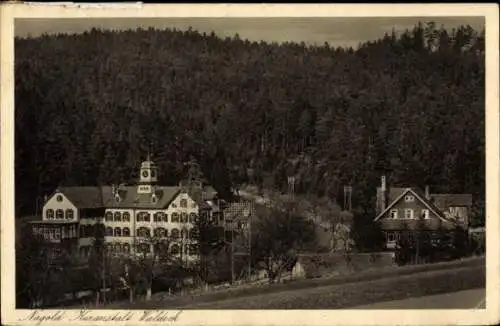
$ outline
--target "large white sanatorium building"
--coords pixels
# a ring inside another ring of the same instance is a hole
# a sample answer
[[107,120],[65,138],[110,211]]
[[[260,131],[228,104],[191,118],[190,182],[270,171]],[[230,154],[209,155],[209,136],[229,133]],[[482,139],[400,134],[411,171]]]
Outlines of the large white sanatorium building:
[[191,260],[197,258],[196,241],[193,235],[194,222],[199,218],[222,219],[216,192],[211,186],[206,186],[198,182],[190,183],[189,187],[181,182],[178,186],[157,186],[158,168],[149,158],[141,164],[139,182],[135,185],[127,185],[88,187],[60,187],[44,203],[41,221],[32,221],[33,233],[42,235],[48,241],[77,253],[83,258],[88,256],[92,248],[97,227],[104,227],[104,241],[108,252],[116,254],[152,253],[153,245],[148,239],[159,239],[168,237],[170,245],[169,250],[172,255],[179,255],[182,259]]

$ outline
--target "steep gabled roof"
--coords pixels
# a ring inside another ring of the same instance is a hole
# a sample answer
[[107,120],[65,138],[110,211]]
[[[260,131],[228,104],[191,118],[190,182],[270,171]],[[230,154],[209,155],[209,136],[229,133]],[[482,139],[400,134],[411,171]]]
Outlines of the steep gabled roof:
[[120,201],[116,201],[114,196],[111,193],[105,200],[105,206],[109,208],[133,208],[156,209],[162,209],[168,206],[176,197],[180,192],[180,187],[155,186],[154,194],[156,195],[156,201],[152,201],[152,194],[146,194],[138,193],[138,186],[129,186],[123,187],[123,186],[118,189],[118,193],[120,196]]
[[92,186],[87,187],[61,187],[55,192],[59,192],[63,194],[78,208],[99,208],[103,207],[103,196],[111,195],[111,187],[106,186],[102,187]]
[[[181,192],[181,188],[177,186],[154,186],[154,194],[156,197],[156,201],[152,201],[153,194],[146,194],[138,193],[138,186],[119,186],[117,190],[120,200],[116,200],[114,195],[112,186],[92,186],[88,187],[60,187],[56,192],[63,193],[78,209],[91,208],[130,208],[161,209],[166,208],[177,196]],[[212,186],[207,186],[202,189],[206,195],[204,200],[202,200],[201,191],[197,193],[190,191],[189,196],[203,209],[209,209],[211,206],[205,200],[212,200],[218,194]]]
[[406,188],[403,192],[388,205],[382,212],[378,214],[374,221],[378,221],[377,220],[384,215],[402,199],[407,193],[411,193],[412,194],[421,202],[432,212],[444,221],[449,222],[451,222],[445,218],[440,210],[434,205],[424,197],[418,194],[419,190],[415,191],[414,189],[410,188]]
[[459,206],[472,207],[472,194],[431,194],[430,196],[433,203],[442,210],[445,210],[452,206]]

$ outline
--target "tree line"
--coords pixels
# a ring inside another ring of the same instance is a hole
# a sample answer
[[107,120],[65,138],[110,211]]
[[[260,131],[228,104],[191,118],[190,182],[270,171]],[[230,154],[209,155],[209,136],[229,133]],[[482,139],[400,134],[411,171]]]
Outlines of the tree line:
[[449,31],[428,21],[402,33],[388,33],[373,41],[362,43],[358,49],[336,47],[327,43],[321,46],[287,42],[279,44],[244,40],[238,36],[222,38],[190,29],[186,31],[147,29],[119,31],[92,30],[76,35],[45,35],[34,38],[15,38],[15,128],[16,206],[18,215],[34,213],[36,199],[60,185],[88,185],[135,182],[139,163],[151,149],[161,170],[160,182],[174,185],[184,172],[182,163],[192,156],[198,160],[207,178],[223,196],[230,197],[232,187],[245,183],[287,191],[287,176],[296,176],[296,192],[335,199],[340,198],[344,184],[353,185],[353,205],[358,225],[364,225],[373,218],[375,188],[381,174],[387,174],[389,183],[422,186],[429,183],[435,192],[472,193],[479,213],[484,205],[484,117],[485,85],[484,32],[464,25]]

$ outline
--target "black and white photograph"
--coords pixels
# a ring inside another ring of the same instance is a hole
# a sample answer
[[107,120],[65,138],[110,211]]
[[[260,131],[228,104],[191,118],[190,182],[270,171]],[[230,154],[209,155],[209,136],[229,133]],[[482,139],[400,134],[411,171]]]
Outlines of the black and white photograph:
[[[487,198],[486,181],[498,184],[498,179],[487,179],[487,166],[498,164],[498,157],[489,157],[487,142],[498,142],[498,130],[488,130],[487,106],[498,112],[498,102],[487,102],[487,35],[491,26],[498,37],[498,12],[493,25],[488,26],[484,7],[481,15],[392,15],[390,9],[380,16],[280,16],[210,16],[148,16],[104,17],[77,15],[13,17],[11,109],[2,101],[2,118],[11,117],[10,128],[2,121],[2,204],[11,208],[9,217],[2,206],[2,266],[8,254],[12,278],[6,279],[2,268],[2,285],[11,284],[13,310],[31,311],[13,322],[68,323],[125,322],[176,323],[199,310],[225,311],[288,310],[347,310],[356,315],[369,311],[442,310],[493,311],[499,302],[487,300],[486,219],[499,219]],[[392,317],[383,324],[413,322]],[[4,247],[7,233],[12,243]],[[8,218],[13,227],[3,228]]]

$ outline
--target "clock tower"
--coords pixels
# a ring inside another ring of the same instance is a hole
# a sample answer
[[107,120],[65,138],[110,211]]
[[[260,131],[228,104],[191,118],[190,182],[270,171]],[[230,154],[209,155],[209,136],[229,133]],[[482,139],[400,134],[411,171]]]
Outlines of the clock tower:
[[141,163],[140,172],[139,184],[138,189],[138,193],[152,193],[152,186],[157,183],[158,179],[158,169],[154,162],[150,158],[149,153],[147,159]]

